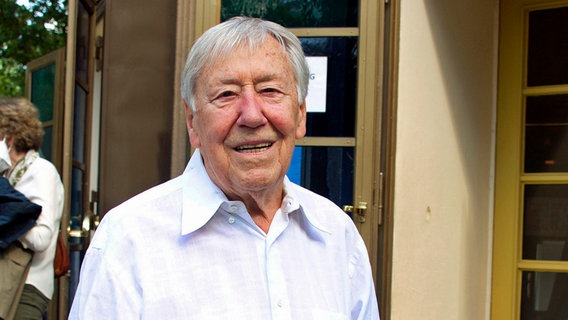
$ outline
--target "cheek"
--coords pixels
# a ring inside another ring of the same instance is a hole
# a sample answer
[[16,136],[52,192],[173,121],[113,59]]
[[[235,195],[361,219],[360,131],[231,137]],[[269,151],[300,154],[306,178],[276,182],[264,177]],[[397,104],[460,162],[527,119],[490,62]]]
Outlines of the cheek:
[[190,134],[190,140],[195,147],[194,142],[203,148],[204,143],[210,146],[222,143],[229,134],[234,122],[232,118],[222,113],[210,113],[212,114],[202,113],[199,118],[199,122],[194,122],[195,125],[193,134]]
[[305,121],[295,113],[287,113],[280,110],[283,112],[277,112],[272,115],[271,119],[274,126],[283,134],[297,139],[302,138],[305,134]]

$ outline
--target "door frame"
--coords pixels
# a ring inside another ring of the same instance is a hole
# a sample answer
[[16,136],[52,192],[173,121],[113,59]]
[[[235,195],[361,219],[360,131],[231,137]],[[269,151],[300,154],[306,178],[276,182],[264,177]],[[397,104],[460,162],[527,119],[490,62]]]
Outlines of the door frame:
[[[97,4],[94,0],[69,0],[68,5],[68,28],[66,48],[65,94],[63,129],[63,146],[62,179],[65,194],[64,213],[61,226],[62,230],[66,230],[68,237],[71,262],[71,270],[68,276],[62,282],[62,287],[59,293],[60,300],[59,311],[59,319],[67,319],[67,315],[79,277],[79,271],[83,253],[88,246],[89,236],[93,235],[85,227],[90,228],[85,218],[93,216],[89,213],[90,193],[91,160],[92,126],[93,83],[95,47],[94,43],[95,35]],[[85,103],[84,142],[84,163],[77,163],[73,158],[75,102],[75,88],[78,84],[86,93]],[[89,14],[88,28],[89,40],[85,47],[86,60],[87,62],[85,79],[76,79],[76,55],[77,47],[79,3],[82,3]],[[70,220],[72,215],[72,172],[74,167],[80,168],[84,174],[84,179],[80,188],[83,207],[81,214],[81,230],[71,230]]]

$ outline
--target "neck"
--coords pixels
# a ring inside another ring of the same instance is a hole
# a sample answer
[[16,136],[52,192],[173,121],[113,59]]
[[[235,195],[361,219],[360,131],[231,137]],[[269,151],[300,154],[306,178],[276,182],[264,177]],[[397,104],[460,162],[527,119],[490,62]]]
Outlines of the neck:
[[25,157],[26,153],[27,152],[18,152],[13,147],[10,151],[10,159],[12,163],[12,167],[13,166],[19,161]]
[[278,192],[268,192],[249,193],[241,197],[228,197],[232,200],[239,200],[244,203],[251,217],[257,226],[262,229],[267,234],[271,224],[271,223],[276,213],[281,206],[283,195],[282,189]]

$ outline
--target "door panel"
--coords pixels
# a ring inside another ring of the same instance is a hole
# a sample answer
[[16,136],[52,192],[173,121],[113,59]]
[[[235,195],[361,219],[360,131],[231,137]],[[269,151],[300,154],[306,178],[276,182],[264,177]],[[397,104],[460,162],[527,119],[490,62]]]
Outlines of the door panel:
[[[46,159],[53,163],[61,176],[62,168],[62,158],[63,152],[62,148],[63,126],[63,103],[65,56],[64,48],[62,48],[48,54],[32,61],[26,65],[26,96],[34,105],[38,107],[39,115],[44,131],[44,136],[40,150],[41,157]],[[65,276],[56,279],[54,287],[54,295],[48,307],[48,317],[51,319],[64,319],[67,315],[66,309],[67,303],[66,299],[68,278]],[[59,231],[64,235],[67,228],[68,213],[64,210]]]
[[67,206],[69,213],[68,224],[70,257],[69,298],[69,306],[71,305],[79,279],[79,274],[82,258],[89,242],[90,233],[88,233],[90,212],[89,205],[90,140],[91,136],[92,88],[94,37],[95,13],[95,2],[90,0],[82,0],[69,3],[69,28],[67,46],[72,49],[67,51],[68,68],[66,75],[66,111],[64,142],[64,153],[68,155],[64,160],[63,180],[66,192]]
[[563,319],[568,317],[568,305],[566,301],[568,286],[568,180],[568,129],[568,40],[565,31],[568,27],[568,1],[505,0],[501,3],[501,50],[500,55],[495,206],[495,225],[493,281],[492,288],[492,319]]

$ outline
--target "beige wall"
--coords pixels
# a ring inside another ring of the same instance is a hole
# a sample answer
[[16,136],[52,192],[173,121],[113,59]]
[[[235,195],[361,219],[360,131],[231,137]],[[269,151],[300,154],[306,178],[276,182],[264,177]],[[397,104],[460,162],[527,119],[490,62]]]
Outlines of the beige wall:
[[436,319],[488,319],[490,287],[494,129],[494,118],[496,87],[496,69],[498,0],[463,1],[447,0],[425,1],[401,1],[400,54],[394,222],[393,272],[392,279],[392,319]]

